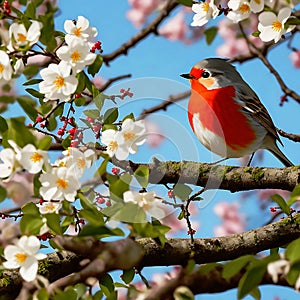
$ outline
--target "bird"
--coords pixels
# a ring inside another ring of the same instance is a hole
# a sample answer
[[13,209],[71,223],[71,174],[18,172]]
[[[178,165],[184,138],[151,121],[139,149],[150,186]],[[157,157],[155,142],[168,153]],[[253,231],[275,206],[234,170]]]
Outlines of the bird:
[[207,58],[195,64],[192,68],[189,73],[179,75],[189,80],[191,85],[191,94],[188,105],[188,117],[191,127],[199,141],[209,150],[223,158],[221,161],[229,158],[239,158],[247,155],[251,155],[248,165],[249,165],[254,154],[258,149],[266,149],[269,151],[287,167],[293,166],[293,164],[283,153],[278,147],[277,142],[283,145],[280,139],[276,128],[267,110],[251,87],[246,83],[234,66],[225,59],[219,58]]

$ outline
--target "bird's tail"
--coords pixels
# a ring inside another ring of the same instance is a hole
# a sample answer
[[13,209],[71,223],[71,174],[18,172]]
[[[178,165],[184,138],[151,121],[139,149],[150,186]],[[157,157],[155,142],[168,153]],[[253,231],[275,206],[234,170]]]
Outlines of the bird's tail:
[[290,167],[295,165],[283,154],[283,153],[278,147],[275,143],[274,145],[277,147],[272,147],[272,149],[268,148],[269,151],[278,159],[287,167]]

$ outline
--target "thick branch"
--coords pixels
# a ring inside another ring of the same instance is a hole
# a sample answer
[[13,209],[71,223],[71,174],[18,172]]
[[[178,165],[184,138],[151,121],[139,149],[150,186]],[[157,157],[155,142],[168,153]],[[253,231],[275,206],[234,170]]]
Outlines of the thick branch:
[[150,171],[149,182],[153,184],[183,183],[206,187],[206,189],[219,189],[228,190],[232,192],[256,189],[280,189],[292,191],[296,185],[300,182],[300,170],[298,167],[282,168],[270,168],[248,167],[236,167],[184,161],[180,162],[169,161],[167,162],[161,162],[156,160],[150,164],[140,164],[129,161],[115,162],[114,163],[125,170],[132,173],[140,166],[146,166]]
[[178,6],[178,3],[174,0],[169,0],[161,10],[159,14],[148,26],[143,29],[129,40],[123,44],[117,49],[111,53],[103,56],[103,61],[108,64],[111,61],[117,57],[123,54],[126,55],[129,49],[133,47],[142,40],[152,33],[156,34],[157,33],[157,29],[161,22],[169,15],[172,10]]

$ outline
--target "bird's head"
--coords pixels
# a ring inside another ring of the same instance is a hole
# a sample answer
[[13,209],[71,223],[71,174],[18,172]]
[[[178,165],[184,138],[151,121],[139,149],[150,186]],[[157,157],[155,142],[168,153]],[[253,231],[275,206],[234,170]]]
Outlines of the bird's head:
[[216,58],[209,58],[201,61],[194,65],[189,73],[179,75],[185,78],[191,80],[191,84],[196,81],[198,82],[208,90],[210,90],[234,85],[236,83],[243,82],[243,80],[239,74],[236,70],[234,66],[233,66],[224,59]]

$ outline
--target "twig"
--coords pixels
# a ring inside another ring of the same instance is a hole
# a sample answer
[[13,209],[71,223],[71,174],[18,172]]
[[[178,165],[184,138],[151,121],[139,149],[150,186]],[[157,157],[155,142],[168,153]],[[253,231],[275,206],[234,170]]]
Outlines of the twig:
[[190,96],[190,91],[186,91],[186,92],[179,93],[177,94],[171,95],[163,102],[162,103],[152,107],[148,109],[144,109],[141,114],[137,117],[137,120],[139,120],[143,119],[148,115],[152,113],[156,112],[160,110],[164,110],[164,112],[167,108],[169,106],[186,98]]
[[277,132],[282,136],[291,140],[295,142],[300,142],[300,134],[296,134],[288,133],[282,130],[277,128]]
[[114,60],[116,58],[121,55],[126,55],[129,49],[133,47],[142,40],[152,33],[157,34],[157,29],[161,22],[169,15],[172,10],[176,8],[179,4],[174,0],[170,0],[166,2],[166,3],[159,14],[148,26],[144,28],[138,33],[129,40],[123,44],[117,49],[111,53],[103,56],[103,61],[108,65],[110,61]]
[[285,95],[291,97],[300,104],[300,96],[296,92],[289,88],[287,86],[280,75],[275,68],[274,68],[266,57],[266,55],[262,53],[260,49],[253,44],[247,36],[245,32],[241,23],[239,23],[239,27],[243,36],[245,39],[247,43],[250,52],[258,57],[274,76],[276,79]]
[[129,78],[133,75],[129,74],[124,74],[126,75],[122,75],[111,78],[107,80],[105,84],[102,85],[99,89],[100,93],[101,92],[107,89],[111,84],[115,82],[123,79]]

